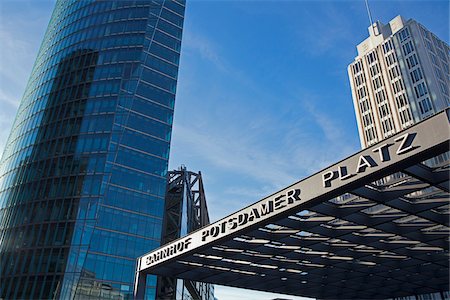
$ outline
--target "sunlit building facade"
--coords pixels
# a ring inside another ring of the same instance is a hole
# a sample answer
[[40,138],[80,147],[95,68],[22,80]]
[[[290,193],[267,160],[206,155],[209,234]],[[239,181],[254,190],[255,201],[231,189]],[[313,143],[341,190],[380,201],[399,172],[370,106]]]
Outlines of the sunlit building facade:
[[[160,245],[170,141],[185,7],[184,0],[147,1],[89,1],[59,0],[56,4],[3,154],[0,169],[0,299],[129,299],[133,297],[133,279],[136,258]],[[146,299],[155,298],[156,276],[147,279]]]
[[412,19],[406,21],[400,15],[385,25],[378,21],[369,27],[369,37],[357,46],[358,54],[354,61],[349,65],[348,70],[361,145],[365,148],[442,110],[450,105],[449,91],[450,87],[449,80],[450,76],[449,67],[450,62],[449,55],[450,49],[448,45],[419,23]]
[[[434,115],[450,106],[450,95],[449,46],[421,24],[412,19],[406,20],[398,16],[385,25],[378,21],[369,27],[369,37],[357,46],[358,55],[348,67],[348,71],[361,146],[367,148],[422,120]],[[436,293],[425,293],[418,288],[416,295],[394,298],[394,300],[438,300],[449,299],[448,284],[446,290]],[[450,153],[447,152],[423,163],[430,167],[445,167],[448,163]],[[378,184],[395,185],[400,178],[405,178],[405,174],[398,172],[379,180]],[[426,197],[426,191],[416,191],[415,196]],[[408,220],[412,222],[421,223],[423,219],[415,217]],[[395,209],[387,208],[383,213],[396,213]]]

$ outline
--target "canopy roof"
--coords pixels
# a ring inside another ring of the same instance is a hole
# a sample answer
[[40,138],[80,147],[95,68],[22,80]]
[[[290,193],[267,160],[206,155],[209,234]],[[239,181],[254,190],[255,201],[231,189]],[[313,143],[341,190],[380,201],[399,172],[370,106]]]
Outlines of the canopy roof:
[[449,290],[449,213],[450,209],[448,160],[449,142],[449,119],[447,110],[417,124],[369,148],[363,150],[321,171],[216,222],[138,258],[136,282],[146,274],[154,274],[249,289],[319,298],[388,298]]

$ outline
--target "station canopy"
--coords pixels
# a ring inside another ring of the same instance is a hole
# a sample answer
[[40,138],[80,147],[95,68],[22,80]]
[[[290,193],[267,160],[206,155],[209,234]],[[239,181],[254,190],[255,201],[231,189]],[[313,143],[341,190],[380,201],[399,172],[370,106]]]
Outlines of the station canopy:
[[153,274],[248,289],[325,299],[352,299],[389,298],[445,291],[449,290],[449,164],[448,157],[450,131],[448,109],[390,137],[282,190],[197,231],[163,246],[139,258],[137,264],[136,278]]

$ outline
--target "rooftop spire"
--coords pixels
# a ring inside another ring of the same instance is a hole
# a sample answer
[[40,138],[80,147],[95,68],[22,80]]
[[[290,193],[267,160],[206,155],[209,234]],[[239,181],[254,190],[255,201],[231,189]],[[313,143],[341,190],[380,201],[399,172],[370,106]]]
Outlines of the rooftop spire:
[[[370,26],[373,27],[374,27],[374,25],[370,9],[369,5],[368,0],[365,0],[366,7],[370,23]],[[375,35],[376,35],[375,31],[373,30]]]

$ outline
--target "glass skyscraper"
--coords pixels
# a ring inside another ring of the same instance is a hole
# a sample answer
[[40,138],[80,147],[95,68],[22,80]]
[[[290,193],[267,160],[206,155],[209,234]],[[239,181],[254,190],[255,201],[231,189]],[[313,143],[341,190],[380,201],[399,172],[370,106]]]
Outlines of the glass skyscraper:
[[[160,245],[171,131],[185,5],[184,0],[136,1],[91,1],[59,0],[56,4],[3,154],[0,169],[0,298],[11,299],[23,298],[36,299],[132,299],[135,258]],[[156,278],[148,278],[146,298],[154,298]]]

